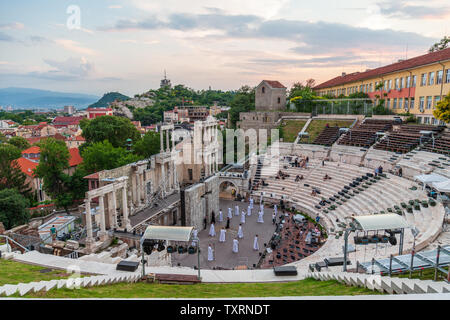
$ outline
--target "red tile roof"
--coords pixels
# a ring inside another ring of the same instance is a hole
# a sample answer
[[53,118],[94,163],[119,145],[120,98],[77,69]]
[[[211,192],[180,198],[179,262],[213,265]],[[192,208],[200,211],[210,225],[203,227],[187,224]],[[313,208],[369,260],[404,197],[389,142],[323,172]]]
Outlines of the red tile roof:
[[87,179],[99,179],[99,175],[97,171],[96,173],[91,174],[84,177],[82,178]]
[[343,76],[339,76],[315,86],[313,89],[322,89],[362,80],[381,76],[387,74],[404,70],[410,69],[429,64],[435,63],[441,61],[450,60],[450,47],[439,51],[430,53],[409,59],[385,66],[363,72],[356,72]]
[[34,162],[25,158],[22,157],[16,160],[16,161],[22,172],[31,177],[33,177],[34,176],[33,171],[38,165],[38,163],[36,162]]
[[80,157],[79,149],[77,148],[70,148],[69,151],[70,155],[69,162],[70,167],[73,167],[79,165],[83,160],[81,156]]
[[81,116],[72,116],[74,117],[66,116],[61,116],[59,117],[55,117],[54,121],[53,119],[53,124],[58,125],[78,125],[80,121],[81,120],[85,117]]
[[33,153],[35,154],[40,153],[40,148],[37,146],[33,146],[27,149],[22,151],[21,153],[24,154],[28,154]]
[[273,88],[287,88],[279,82],[280,81],[266,80],[262,80],[265,82]]

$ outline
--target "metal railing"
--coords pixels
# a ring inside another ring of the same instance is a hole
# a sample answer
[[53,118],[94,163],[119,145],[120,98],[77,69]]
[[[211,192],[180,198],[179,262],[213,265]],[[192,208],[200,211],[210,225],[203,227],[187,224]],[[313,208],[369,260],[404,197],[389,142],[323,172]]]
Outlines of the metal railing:
[[21,248],[26,252],[31,251],[13,239],[9,237],[4,235],[0,235],[0,238],[4,238],[6,241],[6,245],[7,249],[9,247],[10,249],[8,250],[12,251],[12,249],[10,245],[9,246],[9,242],[11,242],[15,244]]

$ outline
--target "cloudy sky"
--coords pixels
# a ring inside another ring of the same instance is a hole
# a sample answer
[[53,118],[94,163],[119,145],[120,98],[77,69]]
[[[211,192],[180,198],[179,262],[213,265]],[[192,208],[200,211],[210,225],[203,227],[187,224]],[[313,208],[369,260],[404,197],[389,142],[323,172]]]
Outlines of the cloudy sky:
[[362,71],[394,62],[399,59],[424,54],[432,44],[450,33],[450,2],[445,0],[406,1],[398,0],[317,0],[313,1],[293,0],[83,0],[24,0],[18,1],[0,0],[0,88],[13,86],[102,95],[106,91],[119,91],[130,96],[158,86],[165,68],[173,84],[181,83],[196,89],[236,89],[245,84],[255,85],[262,79],[278,80],[289,87],[295,82],[313,78],[319,83],[344,72]]

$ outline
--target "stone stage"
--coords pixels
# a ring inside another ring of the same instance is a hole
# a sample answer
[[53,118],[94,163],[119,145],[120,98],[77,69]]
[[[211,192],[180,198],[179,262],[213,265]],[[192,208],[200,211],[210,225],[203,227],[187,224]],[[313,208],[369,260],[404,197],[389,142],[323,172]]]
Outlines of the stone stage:
[[[253,269],[253,265],[258,263],[260,258],[259,253],[265,250],[264,244],[269,242],[275,230],[275,225],[272,224],[272,218],[273,208],[264,207],[264,223],[257,223],[259,207],[259,198],[255,200],[251,216],[246,216],[246,221],[243,225],[243,230],[244,238],[239,240],[239,253],[232,253],[232,244],[233,240],[237,235],[238,228],[240,221],[240,216],[234,216],[235,206],[239,205],[241,213],[243,209],[247,213],[248,202],[240,202],[228,200],[220,200],[220,207],[222,210],[224,218],[224,222],[218,222],[218,212],[216,212],[216,222],[215,226],[216,232],[216,237],[209,236],[209,232],[210,224],[208,223],[206,230],[199,230],[200,246],[201,250],[200,257],[200,269],[207,269],[219,268],[228,269],[232,269],[238,266],[246,266]],[[197,266],[197,254],[190,254],[186,253],[180,254],[172,252],[171,256],[173,267],[177,265],[191,267]],[[230,226],[226,233],[226,243],[219,243],[219,237],[220,229],[226,226],[226,219],[229,206],[233,211],[233,218],[231,219]],[[212,244],[215,256],[215,261],[207,261],[208,244]],[[253,243],[255,234],[258,234],[260,251],[253,250]],[[279,208],[277,217],[282,213]]]

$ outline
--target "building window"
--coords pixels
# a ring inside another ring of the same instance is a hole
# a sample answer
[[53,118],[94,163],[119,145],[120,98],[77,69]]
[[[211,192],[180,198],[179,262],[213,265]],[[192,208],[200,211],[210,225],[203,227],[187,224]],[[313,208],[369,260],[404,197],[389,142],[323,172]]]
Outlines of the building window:
[[282,103],[281,102],[281,98],[279,96],[278,98],[277,101],[278,99],[278,104]]
[[413,74],[411,87],[416,87],[416,83],[417,77],[418,76],[414,75]]
[[437,70],[436,84],[441,84],[443,79],[443,70],[439,70],[438,72]]
[[439,102],[441,97],[439,96],[435,96],[434,99],[434,103],[433,107],[434,109]]
[[398,108],[401,109],[403,105],[403,98],[399,98]]
[[394,98],[393,103],[393,109],[396,109],[397,107],[397,98]]
[[392,80],[389,80],[388,83],[388,89],[389,91],[392,87]]
[[391,108],[390,107],[390,99],[387,99],[386,106],[387,109]]
[[419,98],[419,108],[422,112],[424,108],[424,98],[423,96]]
[[408,108],[408,98],[405,98],[404,101],[404,109],[407,110]]
[[411,78],[409,75],[406,79],[406,88],[409,88],[410,86],[410,82]]
[[415,99],[414,98],[410,98],[410,109],[414,109],[414,105]]
[[450,69],[447,69],[446,72],[445,80],[446,78],[445,82],[447,83],[450,83]]
[[427,84],[431,85],[434,85],[434,82],[435,72],[430,72],[429,75],[429,83]]
[[427,74],[425,73],[421,75],[421,86],[425,86],[427,81],[426,82],[427,78]]
[[193,180],[193,170],[192,169],[188,169],[189,180]]
[[369,88],[369,92],[373,92],[372,82],[371,84],[370,82]]
[[401,77],[403,78],[400,78],[400,89],[404,88],[405,87],[405,83],[403,82],[405,82],[405,78]]
[[429,124],[429,117],[424,117],[423,120],[424,120],[424,124]]
[[430,109],[432,105],[432,96],[427,96],[427,100],[426,109]]
[[385,80],[384,83],[384,90],[387,91],[387,80]]
[[265,87],[263,85],[262,90],[263,95],[265,92]]
[[398,90],[399,88],[399,78],[396,78],[395,81],[395,89]]

